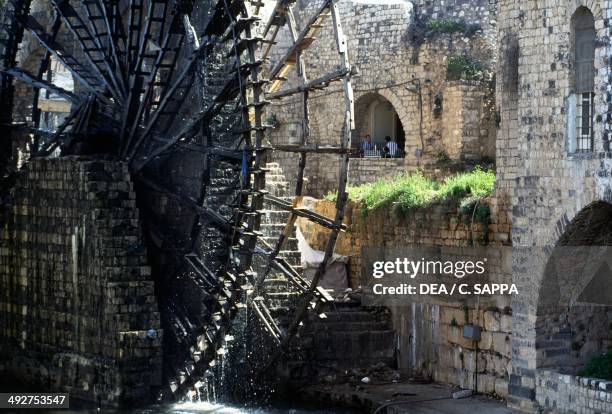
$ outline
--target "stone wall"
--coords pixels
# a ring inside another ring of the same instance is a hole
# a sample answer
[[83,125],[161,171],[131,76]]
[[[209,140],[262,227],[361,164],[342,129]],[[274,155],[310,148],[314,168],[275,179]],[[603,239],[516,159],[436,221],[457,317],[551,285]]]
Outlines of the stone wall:
[[543,413],[577,413],[591,414],[612,412],[612,381],[605,381],[592,378],[581,377],[564,374],[548,370],[538,370],[536,374],[536,389],[537,401],[541,408]]
[[[612,203],[612,158],[609,151],[610,108],[610,33],[609,20],[612,15],[612,4],[606,0],[560,0],[547,2],[503,0],[498,2],[498,35],[500,50],[497,89],[497,103],[501,121],[497,145],[498,196],[508,197],[511,207],[512,243],[515,248],[513,271],[514,280],[526,294],[519,296],[513,305],[513,366],[509,402],[513,407],[532,412],[538,410],[536,376],[540,367],[538,328],[554,324],[562,330],[561,303],[556,320],[540,310],[540,304],[551,294],[544,276],[547,262],[553,249],[576,216],[594,202]],[[570,109],[572,93],[571,70],[573,66],[570,41],[572,16],[580,6],[590,9],[594,17],[596,33],[595,54],[595,79],[594,148],[592,152],[575,153],[570,150],[568,129],[574,122]]]
[[[363,215],[359,206],[352,202],[348,204],[344,222],[348,230],[340,234],[335,252],[350,257],[350,286],[357,289],[361,282],[361,249],[365,247],[390,247],[416,245],[423,246],[471,246],[473,241],[478,246],[482,245],[502,247],[510,244],[511,227],[507,217],[506,206],[502,200],[490,199],[488,203],[491,210],[491,223],[487,226],[481,223],[471,221],[460,213],[458,205],[452,202],[414,210],[405,215],[398,214],[391,208],[381,208]],[[304,219],[300,219],[299,223],[302,234],[314,249],[324,250],[328,238],[329,230]],[[327,217],[333,217],[335,213],[335,204],[325,200],[316,200],[313,207],[315,211]]]
[[489,115],[492,96],[486,86],[479,82],[455,82],[448,83],[446,90],[442,122],[443,126],[442,139],[445,155],[454,160],[478,161],[485,157],[494,158],[495,150],[495,136],[496,130],[495,119]]
[[[478,136],[479,144],[469,148],[468,159],[494,156],[493,150],[495,129],[490,122],[490,105],[485,104],[483,91],[488,87],[486,82],[467,82],[462,86],[447,83],[446,60],[449,56],[469,56],[489,67],[494,68],[495,7],[485,1],[448,3],[442,2],[424,2],[415,8],[410,2],[388,5],[372,4],[343,0],[339,4],[343,26],[348,39],[350,60],[357,72],[353,78],[355,96],[357,129],[353,138],[353,146],[358,147],[365,134],[364,109],[369,101],[375,98],[391,103],[398,116],[406,136],[404,171],[436,163],[441,153],[452,154],[458,161],[465,155],[455,150],[456,142],[449,143],[448,139],[471,140]],[[343,96],[339,83],[334,83],[324,90],[310,93],[311,144],[339,146],[343,121]],[[314,79],[335,70],[339,63],[332,26],[328,20],[314,43],[304,54],[308,79]],[[302,138],[301,113],[301,97],[291,97],[269,107],[269,114],[275,115],[280,125],[269,135],[272,143],[299,143]],[[319,196],[336,187],[338,179],[337,155],[311,155],[306,174],[310,181],[307,191],[314,196]],[[425,38],[424,25],[427,20],[445,18],[480,24],[483,30],[475,34],[451,33],[438,33]],[[297,156],[276,152],[273,157],[274,162],[279,162],[290,182],[295,182]],[[319,7],[320,1],[297,2],[297,20],[299,26]],[[290,36],[284,28],[280,33],[271,64],[280,57],[282,50],[290,45]],[[451,138],[444,126],[449,119],[459,117]],[[440,115],[435,108],[436,99],[441,99],[443,111]],[[299,81],[291,73],[288,84],[295,85]],[[461,91],[462,97],[455,99],[456,91]],[[382,143],[384,137],[373,137]]]
[[162,333],[151,271],[148,265],[136,202],[127,166],[120,162],[69,157],[56,159],[37,159],[28,163],[19,174],[12,191],[0,247],[0,370],[3,376],[48,390],[67,392],[74,398],[110,405],[147,401],[153,388],[161,383],[161,343]]
[[[399,334],[398,352],[400,369],[411,376],[421,376],[503,397],[507,396],[511,359],[512,315],[510,297],[502,297],[478,304],[456,299],[443,302],[406,303],[402,306],[391,306],[393,327]],[[496,263],[490,263],[491,273],[490,278],[502,283],[511,280],[510,270],[507,265],[510,261],[503,255],[504,247],[510,245],[511,229],[503,200],[492,199],[487,201],[491,209],[491,223],[487,226],[479,222],[472,224],[459,211],[455,203],[438,204],[421,210],[415,210],[402,217],[389,208],[375,210],[364,217],[358,206],[353,203],[349,204],[345,221],[348,230],[340,235],[335,253],[349,256],[350,287],[357,288],[361,285],[361,248],[382,247],[382,256],[387,257],[386,253],[405,246],[433,246],[448,247],[483,245],[500,249],[502,254]],[[303,234],[312,247],[322,250],[327,240],[328,230],[301,219],[298,223]],[[477,343],[463,337],[463,327],[466,323],[482,326],[482,339]],[[328,201],[314,201],[314,210],[328,217],[334,216],[334,204]]]

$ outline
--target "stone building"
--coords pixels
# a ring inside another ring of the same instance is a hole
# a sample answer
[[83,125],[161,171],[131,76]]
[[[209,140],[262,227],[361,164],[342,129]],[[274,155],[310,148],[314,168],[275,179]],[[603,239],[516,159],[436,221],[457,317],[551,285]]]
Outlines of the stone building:
[[[522,292],[513,303],[512,372],[509,389],[509,405],[529,411],[543,410],[550,412],[610,412],[609,385],[575,377],[577,367],[594,353],[604,351],[610,346],[610,302],[588,290],[606,271],[603,260],[597,259],[598,246],[609,245],[609,229],[612,194],[610,150],[610,37],[609,20],[612,15],[612,4],[608,1],[545,1],[498,1],[498,28],[499,50],[497,100],[501,123],[497,138],[497,196],[509,200],[514,252],[512,276]],[[603,284],[598,291],[609,289],[609,284]],[[571,257],[571,263],[562,261],[562,257]],[[587,269],[595,263],[598,269]]]
[[[496,36],[495,3],[486,1],[417,1],[365,1],[348,0],[338,2],[349,43],[350,59],[354,69],[355,109],[356,128],[353,138],[353,147],[358,149],[367,135],[371,135],[378,151],[385,146],[385,136],[391,136],[398,144],[403,156],[391,159],[371,158],[355,158],[351,166],[351,184],[358,184],[420,168],[426,171],[444,170],[445,166],[465,161],[476,163],[493,158],[496,133],[491,75],[495,66],[495,40]],[[340,86],[336,84],[322,92],[312,93],[310,97],[310,145],[333,146],[338,144],[342,125],[342,95]],[[270,136],[273,143],[288,136],[297,144],[302,141],[301,102],[299,98],[287,98],[270,109],[270,120],[278,126]],[[332,71],[338,64],[333,45],[332,28],[326,25],[319,37],[304,55],[307,77],[312,80]],[[309,160],[309,191],[312,195],[321,196],[335,187],[337,180],[337,166],[330,156],[318,155]],[[301,26],[320,6],[321,1],[297,1],[296,6],[297,25]],[[273,161],[279,161],[290,181],[295,160],[279,154]],[[278,51],[292,42],[286,27],[278,38]],[[289,85],[299,82],[294,76]],[[272,63],[280,57],[272,55]]]

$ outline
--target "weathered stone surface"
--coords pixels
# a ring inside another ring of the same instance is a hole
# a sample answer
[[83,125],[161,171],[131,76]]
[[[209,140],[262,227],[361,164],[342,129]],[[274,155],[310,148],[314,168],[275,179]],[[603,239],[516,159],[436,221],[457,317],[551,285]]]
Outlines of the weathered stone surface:
[[[351,184],[358,184],[420,168],[435,174],[446,169],[436,163],[446,156],[453,160],[474,160],[494,156],[496,131],[488,84],[481,81],[447,81],[447,57],[452,56],[468,56],[491,68],[495,67],[495,8],[488,0],[456,1],[451,5],[439,0],[406,2],[397,4],[357,3],[351,0],[338,1],[344,31],[347,36],[351,63],[358,73],[352,80],[355,93],[355,114],[356,128],[353,138],[355,148],[372,128],[371,106],[378,102],[392,106],[406,135],[405,159],[356,159],[352,162],[349,180]],[[341,84],[337,82],[322,91],[310,92],[310,144],[339,146],[344,115]],[[303,135],[301,119],[303,113],[300,97],[293,97],[274,104],[268,109],[280,123],[270,135],[271,143],[301,142]],[[304,56],[307,77],[313,80],[338,68],[339,61],[331,25],[326,25]],[[309,194],[317,197],[335,189],[338,181],[338,163],[335,155],[309,155],[307,171]],[[425,36],[425,23],[431,19],[442,19],[479,25],[483,30],[467,35],[461,32]],[[279,163],[291,183],[295,181],[297,156],[275,151],[273,160]],[[320,0],[296,3],[295,13],[298,26],[302,25],[320,6]],[[285,27],[277,38],[278,44],[271,55],[272,64],[292,42],[288,31]],[[293,72],[288,79],[292,87],[300,83]],[[384,136],[373,136],[381,148]]]
[[[410,306],[392,308],[393,325],[399,336],[399,363],[401,369],[411,375],[419,375],[467,388],[475,388],[474,378],[478,377],[479,391],[503,396],[507,395],[511,349],[512,316],[507,303],[499,303],[496,308],[478,309],[457,301],[443,304],[420,303]],[[335,252],[350,256],[351,282],[353,289],[361,284],[361,247],[386,246],[390,249],[410,245],[433,246],[469,246],[470,228],[461,218],[455,205],[442,205],[422,211],[415,211],[402,218],[389,209],[382,209],[371,212],[364,218],[358,206],[350,203],[346,217],[347,232],[341,234]],[[496,206],[497,200],[490,200],[494,206],[491,218],[492,223],[487,230],[480,224],[474,225],[475,238],[487,232],[489,241],[497,230],[509,231],[503,207]],[[328,230],[300,219],[300,229],[311,245],[318,249],[324,248]],[[491,278],[501,281],[511,279],[508,267],[503,265],[504,257],[500,255],[496,257],[497,263],[491,263]],[[467,324],[479,324],[482,328],[481,339],[478,343],[463,337],[463,327]],[[326,201],[317,201],[313,209],[329,218],[333,215],[333,204]],[[490,245],[500,247],[503,243],[492,241]]]
[[52,390],[69,392],[72,397],[108,405],[146,401],[152,388],[161,382],[161,350],[162,334],[151,271],[148,266],[134,193],[127,167],[121,162],[68,157],[57,159],[35,159],[22,170],[12,191],[12,202],[0,242],[0,329],[2,345],[2,373],[15,375],[28,383],[51,384]]

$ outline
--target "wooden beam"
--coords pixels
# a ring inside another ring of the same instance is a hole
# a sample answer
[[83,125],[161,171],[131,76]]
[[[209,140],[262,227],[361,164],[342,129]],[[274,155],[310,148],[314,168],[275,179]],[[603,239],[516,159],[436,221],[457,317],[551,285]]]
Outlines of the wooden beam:
[[[69,1],[63,0],[50,0],[57,13],[62,16],[65,24],[76,39],[80,46],[84,56],[99,79],[118,102],[121,102],[122,97],[119,85],[113,71],[105,57],[104,51],[100,50],[95,40],[95,35],[91,33],[77,11],[70,5]],[[101,71],[100,64],[105,67],[108,77]],[[99,55],[97,58],[93,56],[93,52]]]
[[[332,229],[328,240],[323,259],[312,279],[311,284],[302,301],[298,306],[294,317],[287,330],[287,334],[283,339],[281,346],[281,352],[286,349],[298,331],[301,322],[308,311],[311,298],[316,295],[318,284],[333,256],[340,230],[344,217],[348,197],[347,193],[348,171],[350,159],[348,154],[342,154],[339,177],[338,194],[336,204],[336,213],[334,221],[336,228]],[[343,82],[345,109],[344,123],[341,140],[341,147],[347,149],[351,147],[351,138],[354,127],[354,101],[351,80],[351,66],[349,61],[346,37],[343,32],[338,7],[338,0],[332,0],[331,11],[336,44],[342,68],[347,70],[347,74]],[[279,357],[274,357],[272,363]]]
[[252,299],[249,299],[249,302],[259,318],[266,330],[279,346],[281,342],[282,334],[271,315],[267,307],[263,302],[263,298],[256,298]]
[[295,65],[296,62],[295,57],[297,52],[301,52],[310,45],[319,31],[322,23],[330,14],[332,0],[324,0],[323,4],[305,25],[304,28],[294,43],[276,65],[270,72],[270,77],[273,81],[267,93],[273,93],[279,90],[284,80],[282,80]]
[[44,27],[31,15],[24,19],[19,18],[20,23],[37,39],[40,44],[71,72],[75,79],[93,93],[102,102],[110,106],[115,105],[98,89],[102,87],[98,77],[92,74],[75,58],[71,55],[58,43],[54,40],[52,36],[46,33]]
[[292,204],[272,195],[266,195],[264,200],[284,210],[292,213],[299,217],[305,218],[315,223],[332,230],[346,230],[346,226],[342,224],[338,226],[334,220],[304,208],[293,207]]
[[340,69],[299,86],[273,93],[267,95],[267,98],[271,100],[281,99],[290,96],[308,91],[311,91],[326,88],[331,82],[340,81],[347,75],[346,69]]
[[20,80],[37,89],[46,89],[74,103],[79,103],[81,100],[74,93],[60,87],[48,81],[42,79],[38,79],[35,75],[28,72],[20,68],[12,68],[0,71]]

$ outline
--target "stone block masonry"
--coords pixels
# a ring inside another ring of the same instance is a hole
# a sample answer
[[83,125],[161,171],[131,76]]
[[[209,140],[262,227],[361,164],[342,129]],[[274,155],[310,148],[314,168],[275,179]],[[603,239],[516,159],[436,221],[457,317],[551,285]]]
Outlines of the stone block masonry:
[[151,389],[161,383],[162,356],[161,349],[162,334],[154,286],[147,260],[132,183],[126,165],[116,161],[68,157],[55,159],[37,159],[30,162],[22,169],[12,190],[0,241],[0,376],[22,382],[38,390],[68,392],[71,397],[110,406],[145,401],[151,394]]
[[[340,234],[335,252],[350,257],[350,287],[357,288],[361,283],[361,248],[368,247],[426,246],[471,246],[473,239],[477,246],[485,242],[487,246],[505,247],[510,244],[511,230],[505,202],[495,197],[486,201],[491,210],[490,224],[486,225],[482,223],[467,223],[455,202],[450,202],[436,205],[423,209],[415,209],[404,216],[395,212],[393,208],[380,208],[370,212],[364,216],[359,205],[353,202],[348,204],[344,222],[348,230]],[[323,250],[330,230],[305,220],[299,220],[300,227],[305,237],[313,248]],[[316,200],[314,210],[323,216],[332,217],[335,211],[335,203],[325,200]]]
[[[470,389],[476,389],[480,392],[504,397],[508,395],[512,363],[511,344],[513,335],[512,311],[510,297],[504,297],[487,304],[483,300],[479,305],[458,299],[439,301],[432,299],[426,303],[406,303],[402,306],[391,306],[392,327],[398,334],[397,352],[399,368],[409,376],[420,376]],[[456,203],[451,202],[434,205],[424,209],[416,209],[403,216],[398,215],[392,208],[380,208],[370,212],[364,217],[358,205],[349,202],[345,222],[348,230],[340,235],[335,253],[350,256],[349,267],[351,287],[358,288],[361,282],[361,248],[366,247],[379,247],[383,249],[382,258],[402,247],[419,246],[459,247],[472,245],[472,239],[478,245],[484,243],[492,247],[509,246],[511,237],[511,226],[508,219],[504,200],[493,198],[486,201],[491,209],[490,224],[477,223],[469,224],[463,219]],[[328,231],[320,226],[301,220],[299,224],[304,236],[315,249],[323,249]],[[507,284],[511,279],[510,269],[505,260],[501,259],[494,263],[489,262],[490,280]],[[475,342],[463,337],[463,327],[468,324],[476,324],[482,328],[481,341]],[[328,217],[333,215],[334,203],[327,201],[315,201],[314,210]]]
[[[512,244],[520,253],[513,256],[513,279],[526,294],[520,295],[513,304],[514,332],[512,343],[513,362],[509,400],[511,407],[532,413],[544,408],[556,413],[610,412],[609,408],[599,408],[566,399],[569,392],[558,392],[545,386],[535,386],[541,370],[573,368],[574,352],[569,345],[558,351],[557,364],[551,365],[549,356],[556,351],[546,342],[552,338],[551,332],[564,333],[564,310],[571,307],[569,301],[560,301],[552,313],[543,305],[554,296],[545,269],[554,247],[572,234],[568,230],[582,214],[609,208],[612,201],[609,146],[610,114],[610,46],[612,3],[606,0],[561,0],[549,2],[504,0],[497,2],[499,51],[497,86],[497,108],[499,112],[500,126],[497,137],[497,197],[505,196],[511,205],[510,214],[513,229]],[[592,147],[590,151],[576,152],[575,121],[574,55],[572,44],[575,33],[573,26],[574,17],[584,14],[591,14],[595,33],[593,70]],[[582,222],[578,226],[584,231],[600,231],[605,227]],[[573,244],[592,245],[595,241],[585,237]],[[554,406],[546,403],[558,399],[563,393],[564,403]],[[588,314],[592,310],[576,307],[577,312]],[[571,274],[572,279],[579,279],[580,274]],[[589,404],[597,402],[589,396]]]
[[541,408],[543,413],[577,412],[586,414],[607,413],[612,412],[612,381],[607,381],[591,378],[574,376],[543,369],[536,372],[536,390],[537,400]]
[[[489,82],[482,80],[448,81],[447,76],[447,63],[450,56],[466,56],[491,68],[495,66],[495,4],[484,0],[420,1],[388,4],[343,0],[338,2],[344,30],[347,36],[350,61],[356,72],[352,79],[355,96],[355,127],[352,145],[357,148],[368,133],[381,148],[387,133],[403,143],[405,158],[389,163],[394,172],[412,171],[419,168],[426,172],[436,169],[439,158],[473,162],[494,158],[496,131],[492,106],[488,95]],[[312,91],[309,96],[310,132],[308,145],[339,146],[343,123],[342,88],[338,83],[333,83],[323,91]],[[268,115],[276,117],[277,126],[269,135],[270,143],[300,143],[303,137],[302,118],[302,99],[292,96],[270,106]],[[316,41],[304,54],[307,76],[311,81],[338,68],[338,59],[331,25],[326,23]],[[307,190],[309,196],[320,197],[336,188],[338,180],[338,163],[336,155],[312,154],[308,159],[306,175],[309,180]],[[467,36],[462,33],[441,33],[425,38],[426,22],[432,19],[477,24],[483,29],[476,34]],[[350,185],[365,183],[388,173],[379,168],[379,159],[362,159],[351,164]],[[276,151],[270,159],[279,163],[292,188],[296,179],[296,155]],[[294,10],[298,26],[302,26],[321,4],[320,0],[297,2]],[[281,51],[292,43],[288,31],[285,27],[280,32],[271,56],[272,64],[282,56]],[[376,119],[376,109],[391,108],[397,117],[396,121]],[[288,87],[300,84],[292,72],[288,77]]]

